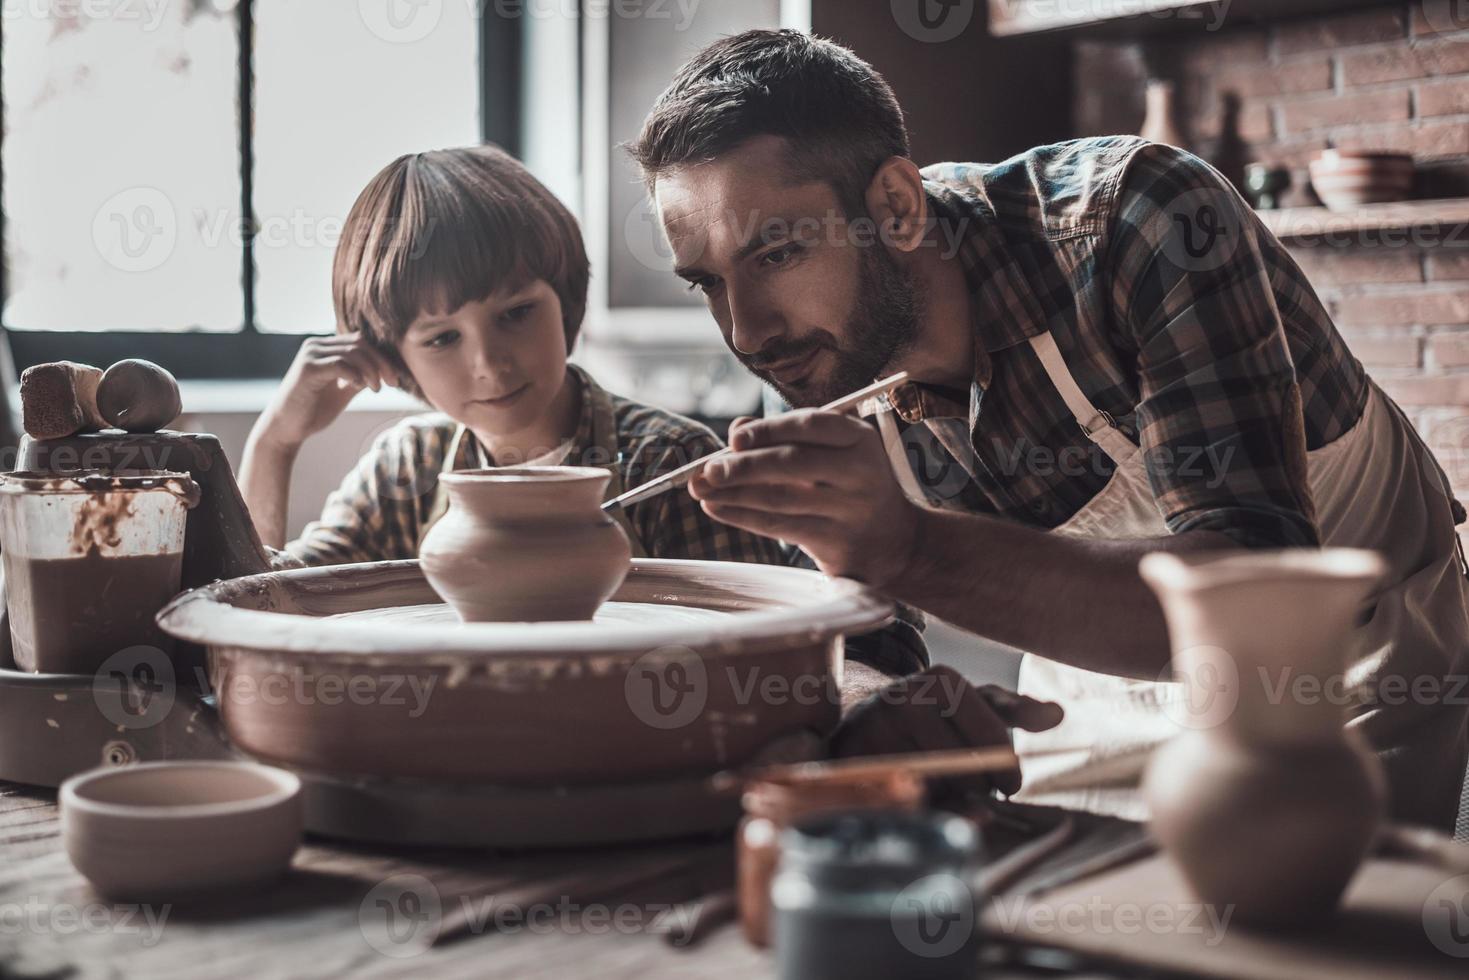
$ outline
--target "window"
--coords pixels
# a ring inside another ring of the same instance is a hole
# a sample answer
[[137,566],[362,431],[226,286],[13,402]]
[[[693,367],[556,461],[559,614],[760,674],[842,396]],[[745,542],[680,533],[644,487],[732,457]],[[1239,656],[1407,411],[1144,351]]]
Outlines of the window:
[[127,356],[149,357],[187,378],[279,377],[306,333],[331,331],[330,261],[349,207],[368,178],[398,153],[491,140],[518,154],[582,219],[595,270],[585,335],[590,343],[717,344],[703,312],[669,275],[667,250],[631,166],[616,145],[634,136],[643,115],[680,62],[709,40],[753,26],[810,26],[809,0],[399,0],[6,0],[0,35],[0,251],[0,315],[18,367],[63,357],[102,365]]
[[[316,2],[297,0],[74,0],[6,0],[0,39],[0,88],[5,136],[0,148],[1,241],[5,272],[0,281],[0,313],[20,365],[64,357],[101,363],[132,354],[152,357],[186,377],[279,375],[293,355],[301,333],[331,331],[330,261],[349,206],[370,176],[398,153],[478,142],[489,120],[500,143],[515,147],[513,85],[488,80],[516,67],[519,24],[479,16],[475,0]],[[481,65],[487,33],[496,57]]]

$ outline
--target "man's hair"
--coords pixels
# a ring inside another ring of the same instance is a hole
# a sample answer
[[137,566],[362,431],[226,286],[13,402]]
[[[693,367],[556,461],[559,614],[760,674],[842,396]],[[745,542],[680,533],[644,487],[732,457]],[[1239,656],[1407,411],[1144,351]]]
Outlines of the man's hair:
[[653,107],[637,140],[628,147],[651,189],[658,177],[683,166],[713,160],[752,138],[766,134],[785,138],[789,148],[787,179],[799,184],[823,179],[833,186],[848,215],[864,213],[865,192],[879,166],[891,156],[909,156],[909,140],[901,109],[889,85],[873,67],[840,44],[792,30],[753,30],[717,41],[699,52],[681,69]]
[[397,348],[409,325],[422,314],[447,315],[468,302],[483,300],[501,287],[513,289],[542,278],[560,298],[567,350],[573,347],[585,313],[590,268],[579,226],[567,208],[518,161],[496,146],[476,146],[405,155],[391,162],[371,180],[352,206],[333,260],[332,293],[339,332],[360,331],[400,369],[414,390]]

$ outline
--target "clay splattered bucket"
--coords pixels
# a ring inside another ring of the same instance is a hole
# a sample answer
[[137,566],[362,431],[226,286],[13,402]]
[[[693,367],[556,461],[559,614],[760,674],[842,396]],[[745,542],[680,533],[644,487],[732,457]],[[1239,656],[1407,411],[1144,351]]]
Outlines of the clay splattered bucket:
[[23,671],[91,675],[116,653],[140,645],[167,651],[172,643],[154,624],[155,613],[179,591],[187,511],[198,503],[198,488],[186,474],[156,471],[117,475],[87,472],[59,475],[29,472],[0,473],[0,537],[16,665]]

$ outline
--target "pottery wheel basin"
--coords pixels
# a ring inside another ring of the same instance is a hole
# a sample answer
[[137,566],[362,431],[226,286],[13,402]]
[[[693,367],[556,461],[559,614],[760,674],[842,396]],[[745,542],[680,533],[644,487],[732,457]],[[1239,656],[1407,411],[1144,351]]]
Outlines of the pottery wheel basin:
[[224,727],[235,746],[261,759],[318,773],[524,786],[599,784],[705,773],[747,762],[765,745],[787,734],[829,732],[840,716],[837,696],[844,636],[872,631],[890,621],[894,606],[856,583],[798,569],[735,563],[637,559],[622,587],[590,623],[463,623],[439,600],[414,560],[269,572],[220,582],[181,595],[160,612],[158,622],[173,637],[205,645]]

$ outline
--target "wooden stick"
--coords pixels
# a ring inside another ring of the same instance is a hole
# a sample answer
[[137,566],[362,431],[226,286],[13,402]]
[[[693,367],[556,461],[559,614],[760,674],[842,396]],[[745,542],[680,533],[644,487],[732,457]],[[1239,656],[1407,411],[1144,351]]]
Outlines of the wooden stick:
[[[609,512],[644,500],[685,484],[710,461],[730,454],[732,450],[726,447],[682,466],[620,495],[604,503],[602,509]],[[835,400],[821,407],[821,411],[842,413],[856,409],[861,414],[871,414],[875,411],[864,411],[864,403],[880,398],[908,381],[910,376],[905,372],[900,372],[841,398]]]
[[833,780],[854,780],[877,779],[899,771],[924,776],[949,776],[1019,769],[1019,758],[1009,746],[922,753],[908,753],[764,767],[744,772],[726,772],[714,776],[715,789],[734,789],[753,781],[775,779],[784,782],[817,782]]

